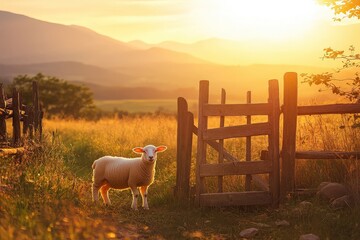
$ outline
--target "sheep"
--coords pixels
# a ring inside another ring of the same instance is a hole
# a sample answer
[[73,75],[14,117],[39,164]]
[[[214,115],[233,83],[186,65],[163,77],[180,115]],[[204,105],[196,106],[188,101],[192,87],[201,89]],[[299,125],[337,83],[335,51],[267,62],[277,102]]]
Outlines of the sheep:
[[131,150],[137,154],[141,154],[141,157],[135,158],[130,158],[107,156],[102,157],[94,161],[92,166],[93,172],[93,182],[92,187],[93,201],[98,202],[98,192],[100,191],[103,200],[106,205],[110,205],[110,201],[108,193],[110,188],[119,189],[126,189],[130,188],[132,193],[132,201],[131,208],[137,211],[137,200],[139,193],[139,187],[142,198],[142,207],[145,209],[149,209],[148,202],[147,203],[148,187],[154,182],[156,160],[157,158],[157,153],[165,151],[168,147],[164,146],[160,146],[156,147],[153,145],[148,145],[144,147],[136,147]]

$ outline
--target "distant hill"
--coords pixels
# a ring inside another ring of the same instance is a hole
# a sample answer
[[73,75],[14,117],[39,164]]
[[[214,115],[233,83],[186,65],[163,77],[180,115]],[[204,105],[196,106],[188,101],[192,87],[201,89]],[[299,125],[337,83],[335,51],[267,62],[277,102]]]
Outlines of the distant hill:
[[5,64],[23,64],[48,62],[73,61],[105,67],[136,64],[143,64],[159,62],[198,63],[206,61],[191,56],[187,54],[156,48],[148,50],[138,50],[125,43],[97,33],[89,29],[78,26],[69,26],[37,20],[26,16],[3,11],[0,11],[0,30],[1,34],[0,43],[0,63]]
[[7,80],[11,80],[15,77],[19,75],[35,75],[38,73],[42,73],[49,76],[53,76],[70,81],[106,85],[104,86],[121,85],[123,86],[130,85],[133,80],[134,82],[134,77],[118,72],[103,68],[95,66],[85,64],[77,62],[53,62],[49,63],[27,64],[8,65],[0,64],[0,78]]
[[[215,100],[222,87],[228,90],[229,99],[237,100],[245,98],[245,92],[249,90],[253,91],[254,100],[266,100],[267,92],[267,80],[279,78],[281,86],[284,73],[288,71],[314,73],[328,71],[330,68],[307,66],[299,64],[290,64],[297,60],[298,56],[284,50],[281,51],[281,46],[256,46],[262,51],[262,56],[253,55],[255,45],[220,39],[210,39],[191,44],[185,44],[174,42],[165,42],[153,45],[139,40],[126,43],[99,34],[89,29],[79,26],[69,26],[41,21],[21,15],[0,11],[0,81],[8,81],[20,74],[34,75],[40,72],[46,75],[54,76],[74,82],[79,82],[87,85],[93,90],[96,98],[109,100],[130,98],[135,99],[153,99],[176,98],[180,96],[196,99],[199,80],[209,79],[212,96]],[[253,59],[270,59],[270,64],[234,65],[215,64],[210,61],[201,60],[204,57],[221,63],[226,58],[234,57],[236,61],[242,62]],[[301,96],[309,96],[316,93],[317,88],[312,88],[299,84],[300,89],[304,89]],[[307,54],[307,48],[298,54]],[[280,61],[288,64],[276,64]],[[313,55],[319,54],[313,51]],[[304,40],[304,44],[309,40]],[[345,30],[349,31],[350,27]]]

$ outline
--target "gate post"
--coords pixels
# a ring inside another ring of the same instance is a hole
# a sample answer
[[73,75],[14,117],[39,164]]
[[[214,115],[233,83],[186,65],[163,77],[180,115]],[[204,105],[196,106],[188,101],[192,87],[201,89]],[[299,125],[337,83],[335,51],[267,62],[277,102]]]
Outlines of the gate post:
[[282,156],[282,164],[281,187],[281,198],[286,197],[287,193],[295,191],[295,164],[296,142],[297,115],[297,98],[298,94],[297,89],[297,73],[293,72],[287,72],[284,76],[284,88],[283,123],[283,133]]
[[194,119],[192,113],[188,112],[188,106],[187,102],[184,98],[180,97],[178,99],[178,107],[177,138],[177,170],[175,192],[175,196],[185,200],[189,200],[190,186],[190,173],[191,163],[192,141],[192,131]]
[[206,163],[206,149],[207,145],[203,138],[203,132],[207,129],[208,121],[208,117],[203,115],[203,106],[208,103],[209,95],[209,81],[205,80],[201,80],[199,88],[198,117],[198,136],[197,149],[196,172],[196,193],[195,204],[200,207],[200,194],[204,192],[204,181],[203,177],[200,177],[200,165]]
[[6,123],[6,108],[5,95],[3,87],[3,85],[1,82],[0,87],[0,111],[1,109],[0,118],[0,141],[3,142],[7,142],[7,138]]
[[270,132],[269,137],[269,157],[273,164],[272,172],[270,173],[269,182],[270,191],[272,196],[272,203],[273,207],[279,207],[280,187],[280,164],[279,157],[280,159],[279,148],[279,119],[280,115],[279,92],[279,88],[277,80],[269,80],[269,99],[268,101],[270,106],[269,117]]
[[12,121],[13,129],[13,143],[15,147],[21,146],[20,145],[21,138],[20,121],[20,98],[19,93],[14,87],[13,92],[12,102],[13,114],[13,123]]

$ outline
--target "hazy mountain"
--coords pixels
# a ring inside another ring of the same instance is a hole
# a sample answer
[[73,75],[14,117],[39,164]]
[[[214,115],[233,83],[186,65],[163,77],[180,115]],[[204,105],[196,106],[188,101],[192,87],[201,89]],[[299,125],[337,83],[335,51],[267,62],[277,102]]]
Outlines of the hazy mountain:
[[[35,74],[39,72],[71,81],[84,83],[91,87],[95,93],[96,98],[103,99],[146,98],[175,98],[183,95],[189,98],[197,99],[198,81],[204,79],[210,80],[210,87],[213,95],[217,95],[221,88],[228,89],[229,98],[236,99],[244,99],[246,90],[252,90],[254,99],[266,100],[267,92],[267,80],[272,79],[279,79],[281,86],[284,73],[289,71],[314,73],[325,72],[328,68],[305,66],[311,64],[310,60],[304,64],[291,64],[298,56],[276,46],[256,46],[251,43],[239,42],[220,39],[210,39],[191,44],[184,44],[170,41],[154,45],[148,44],[142,41],[134,41],[126,43],[101,35],[89,29],[78,26],[68,26],[36,20],[28,17],[7,12],[0,11],[0,31],[2,35],[0,39],[0,80],[8,80],[20,74]],[[232,57],[237,58],[233,61],[245,62],[254,59],[272,59],[271,64],[233,65],[214,64],[192,56],[193,55],[203,57],[220,62],[228,61]],[[305,91],[308,95],[317,91],[316,87]],[[309,48],[305,48],[298,54],[306,54]],[[275,64],[279,61],[285,62],[288,64]],[[306,45],[308,40],[304,40],[302,44]],[[307,88],[303,84],[300,88]],[[345,30],[349,31],[350,27]]]
[[175,51],[183,52],[218,64],[237,65],[245,65],[262,63],[263,64],[278,64],[305,65],[324,66],[322,67],[335,66],[337,63],[333,61],[323,61],[321,58],[323,54],[323,49],[327,47],[332,47],[338,49],[347,49],[350,45],[354,45],[359,48],[355,39],[359,39],[360,35],[360,24],[342,25],[330,25],[322,23],[313,27],[306,36],[299,38],[294,38],[289,40],[281,39],[273,41],[270,40],[261,42],[248,40],[238,41],[224,39],[214,38],[202,40],[194,43],[181,43],[173,41],[167,41],[157,44],[148,44],[142,41],[132,41],[127,43],[132,47],[140,49],[146,49],[154,47],[159,47]]
[[87,28],[76,26],[69,26],[37,20],[29,17],[4,11],[0,11],[0,30],[1,34],[0,43],[0,63],[7,64],[23,64],[45,62],[68,61],[73,61],[82,62],[88,64],[103,66],[117,66],[131,64],[143,64],[159,62],[170,62],[197,63],[205,61],[191,56],[187,54],[175,52],[170,50],[161,50],[157,48],[148,50],[138,50],[125,43],[97,33]]
[[50,63],[28,64],[8,65],[0,64],[0,77],[6,80],[10,80],[19,75],[35,75],[38,73],[43,73],[44,75],[53,76],[70,81],[107,85],[119,85],[126,86],[134,80],[134,77],[114,71],[107,69],[99,67],[76,62],[52,62]]

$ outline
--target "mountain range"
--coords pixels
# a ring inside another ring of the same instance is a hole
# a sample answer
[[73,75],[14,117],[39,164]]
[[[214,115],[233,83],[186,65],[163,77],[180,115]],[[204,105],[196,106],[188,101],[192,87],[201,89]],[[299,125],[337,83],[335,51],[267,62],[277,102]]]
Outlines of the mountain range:
[[[173,98],[183,95],[189,98],[197,98],[198,81],[204,79],[210,79],[213,89],[228,88],[232,94],[237,95],[248,90],[258,91],[258,96],[263,96],[267,89],[266,81],[270,79],[281,79],[284,73],[288,71],[305,72],[322,72],[329,69],[320,65],[316,66],[307,65],[291,60],[296,58],[289,52],[280,52],[278,46],[261,46],[255,51],[256,46],[234,41],[221,39],[209,39],[191,44],[187,44],[175,42],[165,42],[157,44],[149,44],[139,40],[128,42],[120,41],[97,33],[85,27],[46,22],[10,12],[0,11],[0,30],[1,34],[0,43],[0,80],[7,81],[20,74],[32,75],[39,72],[71,81],[85,84],[93,90],[97,99],[132,99],[151,98],[156,99]],[[271,51],[278,51],[271,62],[267,60]],[[311,52],[312,48],[307,48],[303,51],[297,51],[303,54],[310,52],[314,55],[319,54]],[[267,64],[244,64],[257,60]],[[251,53],[265,51],[264,56]],[[284,61],[284,56],[291,56],[288,61]]]

